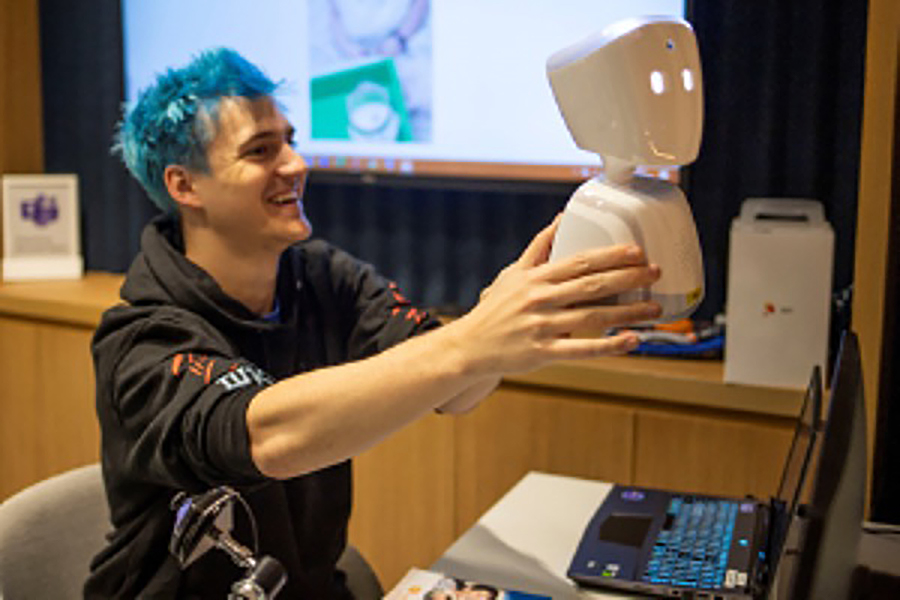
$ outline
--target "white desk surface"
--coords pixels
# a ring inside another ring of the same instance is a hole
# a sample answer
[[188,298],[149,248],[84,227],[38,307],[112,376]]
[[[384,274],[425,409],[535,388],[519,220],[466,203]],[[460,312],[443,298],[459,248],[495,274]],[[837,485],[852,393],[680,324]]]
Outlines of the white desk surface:
[[530,472],[521,480],[450,547],[430,569],[452,576],[525,592],[550,596],[556,600],[595,598],[635,598],[621,594],[587,592],[577,589],[565,574],[586,526],[611,489],[612,484],[569,477]]

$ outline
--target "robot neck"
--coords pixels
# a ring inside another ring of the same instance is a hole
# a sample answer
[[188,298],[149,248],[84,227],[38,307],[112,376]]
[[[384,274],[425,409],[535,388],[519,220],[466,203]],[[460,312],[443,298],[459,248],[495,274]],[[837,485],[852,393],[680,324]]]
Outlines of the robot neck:
[[608,182],[619,184],[627,184],[633,178],[635,165],[622,159],[609,156],[603,157],[605,178]]

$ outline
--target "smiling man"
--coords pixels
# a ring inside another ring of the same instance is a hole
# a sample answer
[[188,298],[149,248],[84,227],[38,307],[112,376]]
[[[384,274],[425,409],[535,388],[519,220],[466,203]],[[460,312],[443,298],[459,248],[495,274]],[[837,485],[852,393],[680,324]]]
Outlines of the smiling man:
[[[502,374],[535,368],[557,359],[584,358],[629,350],[637,340],[629,336],[582,338],[571,335],[584,327],[605,328],[658,315],[657,305],[599,306],[603,297],[653,283],[660,275],[637,248],[621,247],[586,253],[552,265],[547,263],[555,222],[537,235],[519,259],[500,274],[469,313],[442,328],[430,315],[409,305],[395,287],[367,265],[311,235],[301,199],[307,167],[292,147],[293,130],[273,97],[277,85],[232,50],[204,52],[185,67],[164,72],[123,117],[116,146],[130,171],[164,213],[145,228],[140,249],[121,291],[124,303],[106,312],[93,342],[97,384],[97,409],[102,431],[102,464],[113,526],[107,547],[94,559],[84,595],[93,598],[224,598],[240,573],[224,554],[210,552],[182,571],[167,549],[175,518],[169,503],[179,490],[193,495],[227,483],[241,492],[256,518],[260,552],[278,559],[288,571],[284,598],[351,598],[336,562],[344,549],[351,501],[351,458],[428,412],[458,413],[472,409],[494,389]],[[237,521],[235,538],[250,539],[249,523]]]

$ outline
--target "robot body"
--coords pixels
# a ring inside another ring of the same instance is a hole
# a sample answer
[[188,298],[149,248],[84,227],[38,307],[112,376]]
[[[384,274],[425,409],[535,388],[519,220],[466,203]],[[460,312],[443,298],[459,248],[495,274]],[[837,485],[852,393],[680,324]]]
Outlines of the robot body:
[[551,262],[593,247],[632,243],[643,248],[650,262],[660,265],[663,276],[650,288],[644,288],[609,298],[610,303],[626,303],[649,300],[659,303],[663,311],[659,321],[671,321],[689,316],[703,298],[704,274],[696,228],[685,196],[677,186],[667,181],[637,176],[623,184],[609,182],[601,175],[585,182],[573,193],[564,211],[550,257]]
[[633,242],[643,248],[649,261],[661,266],[662,278],[649,289],[620,295],[610,301],[621,303],[651,299],[661,304],[663,312],[657,323],[688,317],[703,299],[704,277],[699,241],[691,210],[682,191],[672,182],[635,175],[637,165],[676,167],[694,161],[699,150],[702,128],[702,81],[696,40],[689,23],[673,17],[643,17],[624,20],[549,57],[546,67],[553,94],[566,126],[578,147],[601,155],[605,173],[582,184],[570,198],[554,241],[551,261],[588,248]]

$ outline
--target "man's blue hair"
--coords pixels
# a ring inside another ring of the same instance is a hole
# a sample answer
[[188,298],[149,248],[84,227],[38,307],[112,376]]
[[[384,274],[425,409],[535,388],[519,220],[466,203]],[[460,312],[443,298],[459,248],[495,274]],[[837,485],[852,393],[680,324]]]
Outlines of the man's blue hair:
[[140,93],[137,103],[126,111],[118,126],[113,151],[120,154],[127,168],[147,192],[153,202],[166,212],[175,212],[176,204],[167,191],[163,175],[167,165],[180,165],[195,171],[208,172],[206,149],[216,132],[220,102],[225,97],[255,98],[272,95],[278,86],[259,69],[233,50],[224,47],[203,52],[182,68],[170,69],[158,76],[154,83]]

